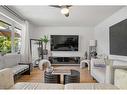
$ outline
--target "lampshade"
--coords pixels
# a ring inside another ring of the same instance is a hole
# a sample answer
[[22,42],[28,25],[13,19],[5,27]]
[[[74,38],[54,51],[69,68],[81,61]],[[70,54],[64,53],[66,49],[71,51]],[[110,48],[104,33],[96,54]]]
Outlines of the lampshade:
[[96,46],[96,40],[90,40],[89,42],[89,46]]
[[69,13],[69,9],[65,7],[61,9],[61,13],[64,14],[68,14]]

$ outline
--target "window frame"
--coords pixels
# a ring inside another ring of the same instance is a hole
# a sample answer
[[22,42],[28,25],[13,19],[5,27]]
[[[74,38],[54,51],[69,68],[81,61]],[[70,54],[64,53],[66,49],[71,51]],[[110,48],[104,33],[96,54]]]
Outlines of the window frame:
[[[21,40],[20,39],[21,43],[22,43],[22,29],[15,27],[14,26],[14,36],[13,41],[16,36],[15,37],[16,30],[15,32],[16,28],[18,30],[20,30],[21,34],[20,32],[21,36],[20,34],[21,38],[20,36]],[[12,46],[14,49],[13,53],[14,52],[19,52],[19,51],[16,51],[14,45]],[[21,51],[22,44],[20,46],[20,51]],[[14,44],[14,41],[13,42]]]
[[[19,51],[15,52],[14,42],[15,34],[15,29],[22,30],[21,27],[20,28],[16,26],[20,26],[22,25],[19,25],[13,21],[10,22],[12,23],[7,22],[5,22],[9,20],[4,21],[4,20],[0,18],[0,22],[1,22],[11,27],[10,29],[11,31],[11,52],[10,53],[6,53],[6,54],[15,53],[19,53],[17,52]],[[22,31],[21,32],[21,42],[22,40]],[[20,50],[21,52],[21,47]],[[8,19],[7,17],[6,19]],[[0,51],[0,53],[1,53],[1,52]]]

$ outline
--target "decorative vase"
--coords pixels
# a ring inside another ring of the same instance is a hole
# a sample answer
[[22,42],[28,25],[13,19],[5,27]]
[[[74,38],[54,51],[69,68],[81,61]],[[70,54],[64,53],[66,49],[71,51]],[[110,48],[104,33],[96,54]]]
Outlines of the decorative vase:
[[47,55],[48,54],[48,50],[46,49],[43,50],[43,55]]
[[54,69],[53,67],[50,67],[46,69],[47,72],[52,73]]

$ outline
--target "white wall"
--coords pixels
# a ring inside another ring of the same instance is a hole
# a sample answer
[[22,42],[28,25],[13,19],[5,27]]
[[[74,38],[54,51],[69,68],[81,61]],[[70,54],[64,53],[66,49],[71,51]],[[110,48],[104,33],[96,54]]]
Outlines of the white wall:
[[6,10],[1,6],[0,7],[0,19],[10,24],[12,24],[16,26],[17,27],[21,27],[21,25],[23,22],[23,21],[19,19],[15,16]]
[[29,36],[30,38],[34,38],[34,34],[36,34],[36,30],[37,26],[32,24],[33,23],[29,23],[29,32],[30,30]]
[[[88,44],[89,40],[94,39],[94,34],[93,36],[94,32],[94,28],[90,27],[36,27],[38,28],[34,29],[36,31],[31,31],[30,39],[31,38],[33,38],[38,39],[42,37],[44,36],[42,35],[47,35],[50,39],[50,35],[79,35],[79,51],[74,51],[76,52],[72,51],[63,51],[65,52],[59,51],[53,51],[52,54],[54,56],[79,56],[83,57],[86,50],[88,50]],[[50,44],[49,42],[47,46],[48,50],[50,50]]]
[[126,56],[122,56],[110,55],[109,50],[109,27],[125,19],[127,19],[127,7],[125,7],[123,8],[111,16],[101,23],[95,27],[95,32],[94,36],[95,34],[95,38],[97,41],[97,50],[99,54],[104,54],[109,55],[109,58],[114,59],[120,60],[124,60],[127,61],[127,57]]

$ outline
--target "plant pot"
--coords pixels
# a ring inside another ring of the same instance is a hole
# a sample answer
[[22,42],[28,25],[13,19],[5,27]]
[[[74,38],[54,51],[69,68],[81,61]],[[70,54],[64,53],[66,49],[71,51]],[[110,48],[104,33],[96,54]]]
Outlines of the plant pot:
[[46,49],[43,50],[43,55],[47,55],[48,54],[48,50]]

